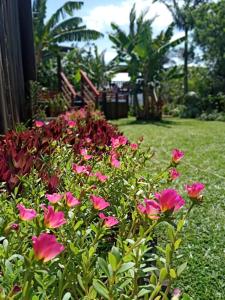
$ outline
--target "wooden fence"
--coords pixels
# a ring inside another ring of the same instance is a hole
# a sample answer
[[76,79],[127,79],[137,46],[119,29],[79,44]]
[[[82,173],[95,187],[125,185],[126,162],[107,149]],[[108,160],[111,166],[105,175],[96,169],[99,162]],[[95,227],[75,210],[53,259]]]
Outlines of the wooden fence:
[[27,120],[30,116],[30,110],[31,106],[29,96],[29,90],[28,86],[29,80],[35,80],[35,64],[33,38],[32,25],[31,0],[0,0],[0,134],[14,127],[16,123]]

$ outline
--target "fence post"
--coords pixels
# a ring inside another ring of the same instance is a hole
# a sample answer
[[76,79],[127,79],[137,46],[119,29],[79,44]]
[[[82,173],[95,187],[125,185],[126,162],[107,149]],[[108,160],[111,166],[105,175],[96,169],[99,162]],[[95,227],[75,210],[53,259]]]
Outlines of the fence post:
[[116,105],[116,119],[120,118],[119,117],[119,97],[118,90],[115,95]]
[[107,97],[105,89],[102,93],[102,108],[106,118],[107,118]]

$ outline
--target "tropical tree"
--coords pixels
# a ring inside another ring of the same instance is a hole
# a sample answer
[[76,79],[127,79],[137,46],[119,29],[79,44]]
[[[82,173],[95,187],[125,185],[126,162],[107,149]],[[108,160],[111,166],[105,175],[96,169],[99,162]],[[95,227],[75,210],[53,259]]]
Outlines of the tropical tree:
[[33,16],[34,38],[35,43],[36,61],[38,67],[42,61],[44,56],[54,53],[54,54],[58,52],[60,48],[59,43],[65,42],[94,40],[102,36],[102,34],[95,30],[87,29],[83,22],[81,17],[74,16],[74,12],[81,9],[83,2],[79,1],[68,1],[63,4],[63,6],[56,10],[56,12],[46,21],[47,0],[34,0],[32,9],[33,11]]
[[[146,12],[141,14],[137,19],[136,13],[135,6],[134,4],[130,12],[129,19],[129,32],[127,33],[118,26],[117,24],[113,23],[111,25],[113,32],[109,35],[109,39],[113,42],[113,48],[117,51],[117,55],[111,62],[111,67],[114,73],[127,72],[130,78],[131,90],[132,95],[133,99],[134,108],[134,112],[140,111],[137,95],[137,85],[136,83],[139,76],[139,61],[134,51],[135,46],[136,46],[139,39],[142,34],[143,29],[144,19]],[[149,27],[152,20],[148,20]]]
[[184,51],[183,55],[184,59],[184,94],[187,94],[189,90],[188,83],[188,65],[190,52],[189,51],[189,34],[190,30],[192,30],[194,26],[194,17],[193,13],[198,6],[204,3],[209,1],[205,0],[185,0],[181,1],[175,0],[156,0],[153,2],[160,2],[162,3],[168,8],[172,15],[176,26],[178,29],[184,31],[185,40],[184,41]]
[[225,93],[225,31],[225,20],[224,16],[225,6],[225,0],[214,2],[203,5],[196,10],[195,17],[195,22],[194,39],[197,44],[202,50],[201,55],[204,62],[207,66],[210,74],[211,80],[211,89],[210,93],[214,95],[221,92]]
[[112,24],[112,27],[115,32],[109,36],[117,51],[117,59],[120,63],[121,68],[125,70],[126,69],[131,76],[134,83],[139,77],[142,82],[144,106],[142,111],[138,106],[137,117],[140,119],[161,119],[161,102],[157,95],[157,90],[163,77],[165,80],[165,74],[168,74],[168,79],[172,73],[176,73],[174,68],[169,67],[173,71],[169,71],[165,64],[168,63],[168,53],[170,49],[175,47],[182,42],[185,38],[180,38],[172,41],[174,24],[171,24],[166,30],[161,32],[155,37],[153,37],[152,26],[154,19],[150,20],[145,20],[146,13],[142,13],[137,19],[134,6],[131,11],[130,18],[131,23],[130,26],[130,30],[128,34],[120,29],[118,25]]

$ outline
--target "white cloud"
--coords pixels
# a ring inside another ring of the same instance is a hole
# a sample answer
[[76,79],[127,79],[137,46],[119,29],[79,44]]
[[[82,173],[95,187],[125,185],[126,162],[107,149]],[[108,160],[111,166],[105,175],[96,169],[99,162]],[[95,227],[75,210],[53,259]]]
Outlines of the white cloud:
[[[129,25],[129,14],[134,2],[133,0],[123,0],[119,5],[109,4],[98,6],[93,9],[89,14],[83,17],[83,19],[88,28],[95,29],[102,32],[106,32],[110,30],[110,26],[111,22],[114,22],[120,26],[124,26]],[[172,17],[170,13],[166,7],[162,3],[157,3],[151,4],[150,0],[135,0],[137,15],[138,15],[144,10],[148,9],[148,13],[146,17],[151,18],[158,16],[153,23],[153,27],[156,33],[157,32],[163,29],[167,26],[172,22]]]
[[117,54],[118,53],[114,50],[112,49],[105,52],[105,61],[108,62],[112,60]]

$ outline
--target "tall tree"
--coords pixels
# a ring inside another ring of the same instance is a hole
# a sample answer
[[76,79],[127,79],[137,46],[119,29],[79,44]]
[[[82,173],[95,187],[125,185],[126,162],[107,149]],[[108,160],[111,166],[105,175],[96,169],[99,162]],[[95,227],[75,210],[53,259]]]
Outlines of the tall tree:
[[34,0],[32,9],[33,11],[33,20],[34,34],[36,57],[36,62],[38,66],[43,58],[44,54],[55,53],[59,48],[59,43],[73,41],[81,41],[94,40],[102,36],[102,34],[95,30],[87,29],[83,22],[82,18],[74,16],[74,12],[81,9],[83,2],[79,1],[68,1],[63,4],[63,6],[56,10],[56,12],[46,21],[47,0]]
[[194,39],[197,44],[201,48],[202,52],[202,58],[204,62],[208,67],[211,75],[211,89],[210,93],[215,95],[219,92],[225,93],[225,20],[224,16],[225,8],[225,0],[221,0],[221,1],[205,4],[198,8],[195,14],[195,22]]
[[164,4],[169,10],[173,16],[174,22],[177,28],[184,31],[185,38],[184,45],[184,55],[183,53],[184,61],[184,94],[187,94],[189,90],[188,81],[188,73],[189,51],[189,33],[191,29],[192,31],[194,24],[194,20],[193,13],[196,8],[201,4],[202,4],[209,1],[205,0],[182,0],[184,1],[176,0],[156,0],[153,2],[160,2]]
[[137,117],[143,119],[160,119],[161,117],[160,102],[157,96],[157,86],[161,79],[166,68],[165,65],[168,61],[168,51],[181,43],[184,39],[182,38],[172,41],[174,24],[172,24],[164,31],[160,32],[160,34],[153,38],[152,25],[153,20],[146,20],[144,12],[137,18],[135,13],[135,9],[133,6],[130,16],[130,29],[128,34],[120,29],[118,25],[112,24],[112,27],[114,31],[110,36],[111,41],[114,43],[114,46],[117,50],[117,58],[120,63],[119,67],[122,69],[127,70],[131,76],[132,81],[135,83],[137,78],[141,76],[143,90],[144,106],[143,110],[138,110]]

